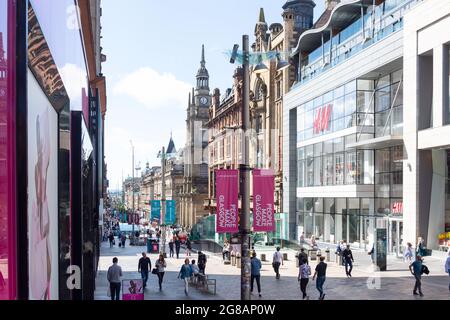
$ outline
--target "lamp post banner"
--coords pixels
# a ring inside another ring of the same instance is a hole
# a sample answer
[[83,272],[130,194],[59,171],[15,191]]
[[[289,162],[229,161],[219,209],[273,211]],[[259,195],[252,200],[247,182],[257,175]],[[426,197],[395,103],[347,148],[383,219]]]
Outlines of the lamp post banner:
[[253,228],[255,232],[271,232],[275,231],[274,206],[274,192],[275,182],[273,170],[254,169],[253,172]]
[[159,200],[152,200],[151,203],[151,220],[157,220],[159,223],[161,216],[161,201]]
[[218,233],[236,233],[239,231],[238,222],[238,170],[216,170],[216,198],[217,208],[216,231]]
[[175,200],[166,200],[166,204],[165,223],[167,225],[171,225],[175,224],[176,211],[174,210],[176,209],[175,204],[176,206]]

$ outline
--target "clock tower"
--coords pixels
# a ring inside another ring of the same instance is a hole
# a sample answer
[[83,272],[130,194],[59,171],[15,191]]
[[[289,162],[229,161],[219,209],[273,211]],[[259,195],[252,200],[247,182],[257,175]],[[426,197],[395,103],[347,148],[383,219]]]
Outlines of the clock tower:
[[180,224],[186,227],[191,227],[197,223],[198,219],[209,213],[203,207],[203,202],[208,196],[208,142],[209,138],[206,124],[209,120],[209,109],[211,105],[211,98],[209,86],[209,74],[206,68],[205,53],[204,45],[202,46],[201,61],[196,77],[196,85],[189,97],[186,122],[186,143],[183,154],[184,162],[184,174],[183,189],[181,197],[181,205]]
[[211,99],[209,85],[209,74],[206,68],[205,54],[204,49],[204,45],[202,45],[202,54],[201,58],[200,67],[197,73],[196,80],[197,78],[197,84],[195,92],[194,102],[197,107],[208,107],[209,109]]

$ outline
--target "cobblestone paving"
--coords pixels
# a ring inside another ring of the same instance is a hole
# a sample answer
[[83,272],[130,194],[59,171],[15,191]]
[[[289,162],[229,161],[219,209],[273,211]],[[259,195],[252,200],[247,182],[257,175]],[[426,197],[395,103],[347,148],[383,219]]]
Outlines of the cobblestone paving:
[[[355,262],[351,278],[346,277],[344,267],[338,265],[333,261],[328,262],[327,278],[324,287],[326,299],[337,300],[421,300],[425,299],[442,300],[450,300],[450,292],[448,288],[449,276],[444,271],[444,261],[433,257],[426,257],[424,262],[430,270],[430,275],[424,276],[422,286],[424,297],[412,296],[412,290],[414,283],[414,279],[408,270],[408,264],[395,257],[388,257],[388,272],[374,272],[369,256],[364,252],[354,252]],[[148,285],[145,295],[145,300],[240,300],[240,268],[223,264],[221,255],[214,255],[207,252],[208,260],[206,268],[206,275],[217,280],[217,294],[207,293],[191,287],[188,297],[184,292],[184,282],[176,277],[185,257],[183,249],[179,259],[173,258],[167,258],[167,266],[162,292],[159,291],[157,276],[150,274]],[[262,288],[262,297],[253,294],[253,300],[300,300],[301,294],[297,279],[298,271],[295,261],[295,251],[286,251],[288,259],[280,269],[281,278],[276,281],[270,261],[263,262],[261,282]],[[109,299],[106,294],[108,283],[106,279],[106,272],[114,256],[118,257],[120,265],[124,272],[124,279],[139,279],[140,275],[137,271],[138,261],[146,247],[109,248],[109,244],[103,243],[96,284],[95,300],[105,300]],[[317,299],[319,295],[315,287],[315,282],[310,280],[307,291],[311,299]],[[273,253],[268,251],[257,251],[258,255],[265,253],[269,259]],[[153,266],[157,257],[156,253],[149,255]],[[317,261],[310,261],[313,272]],[[197,254],[192,254],[191,259],[197,260]]]

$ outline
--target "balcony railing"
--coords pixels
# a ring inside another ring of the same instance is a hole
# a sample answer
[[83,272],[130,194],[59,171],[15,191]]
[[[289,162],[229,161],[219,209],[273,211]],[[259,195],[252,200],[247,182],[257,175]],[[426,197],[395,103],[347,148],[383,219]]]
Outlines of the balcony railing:
[[374,15],[370,12],[366,14],[326,42],[320,47],[310,53],[302,63],[301,72],[301,80],[295,85],[297,86],[305,83],[333,67],[341,63],[375,43],[400,30],[403,28],[403,18],[406,12],[415,5],[424,0],[387,0],[375,8]]

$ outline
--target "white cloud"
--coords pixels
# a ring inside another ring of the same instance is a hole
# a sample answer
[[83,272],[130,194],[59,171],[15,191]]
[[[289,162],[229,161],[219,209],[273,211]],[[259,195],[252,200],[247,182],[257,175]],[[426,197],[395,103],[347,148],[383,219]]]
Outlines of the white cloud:
[[151,109],[155,109],[164,107],[169,108],[186,108],[188,94],[191,89],[191,85],[183,81],[177,80],[175,76],[169,73],[165,73],[161,74],[151,68],[145,67],[146,68],[141,68],[127,75],[115,85],[113,90],[114,94],[128,95],[140,103]]

